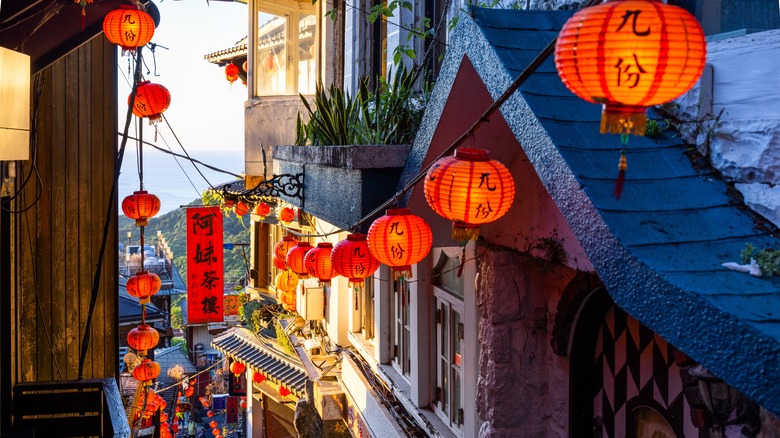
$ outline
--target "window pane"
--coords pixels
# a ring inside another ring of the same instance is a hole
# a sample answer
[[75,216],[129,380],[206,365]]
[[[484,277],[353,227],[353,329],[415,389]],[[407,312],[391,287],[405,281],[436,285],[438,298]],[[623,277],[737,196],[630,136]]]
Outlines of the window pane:
[[258,95],[281,95],[286,94],[286,78],[287,62],[286,39],[286,17],[269,14],[261,12],[258,17],[259,27],[257,39],[258,54],[256,59],[257,65],[255,70]]
[[316,46],[315,42],[316,30],[316,17],[313,15],[301,14],[299,21],[299,31],[298,40],[299,48],[298,52],[299,56],[298,63],[298,92],[304,94],[314,94],[317,75],[316,64]]
[[455,365],[460,366],[461,360],[460,361],[461,349],[461,342],[459,330],[459,326],[461,322],[461,316],[459,312],[453,310],[452,314],[453,352],[452,363]]
[[464,296],[464,280],[463,276],[458,276],[460,265],[460,259],[457,257],[449,257],[442,251],[441,255],[434,269],[433,284],[450,293],[462,299]]
[[446,360],[442,359],[441,362],[442,377],[441,396],[441,409],[445,414],[449,414],[449,386],[450,384],[448,376],[449,374],[449,365]]
[[460,372],[458,371],[458,367],[453,367],[452,378],[452,416],[451,416],[453,424],[460,424],[458,417],[458,412],[461,407],[461,391]]
[[441,353],[443,357],[448,358],[449,354],[449,334],[450,330],[449,325],[449,316],[448,318],[449,310],[447,304],[442,303],[440,308],[441,326],[441,335],[442,339],[441,346]]

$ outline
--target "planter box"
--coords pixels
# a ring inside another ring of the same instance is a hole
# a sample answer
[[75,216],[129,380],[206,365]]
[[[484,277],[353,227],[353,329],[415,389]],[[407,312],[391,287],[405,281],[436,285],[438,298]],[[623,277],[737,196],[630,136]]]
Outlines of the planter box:
[[[395,194],[400,176],[411,148],[410,145],[372,145],[368,146],[275,146],[273,152],[274,174],[303,174],[303,199],[287,198],[283,199],[313,215],[339,227],[353,226],[356,222]],[[360,231],[366,231],[369,224],[361,224]]]

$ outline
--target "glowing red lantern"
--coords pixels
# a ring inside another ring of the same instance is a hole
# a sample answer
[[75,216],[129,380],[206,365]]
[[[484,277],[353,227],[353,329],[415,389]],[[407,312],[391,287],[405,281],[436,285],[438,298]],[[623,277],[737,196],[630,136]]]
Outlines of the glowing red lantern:
[[266,378],[262,373],[255,371],[254,370],[252,377],[253,382],[259,384],[266,380]]
[[132,348],[137,351],[138,355],[142,356],[146,356],[148,350],[153,348],[159,343],[159,333],[153,328],[145,324],[141,324],[129,332],[127,336],[128,345]]
[[[155,84],[148,81],[143,81],[138,85],[133,107],[133,114],[140,118],[148,118],[150,123],[158,123],[162,118],[162,114],[169,106],[171,102],[171,96],[167,88],[159,84]],[[128,103],[130,102],[130,98],[128,98]]]
[[139,381],[144,382],[150,381],[154,379],[159,375],[161,370],[160,365],[156,362],[148,359],[144,359],[141,363],[134,368],[132,372],[133,377]]
[[263,202],[259,202],[255,207],[253,213],[254,214],[260,217],[260,220],[264,220],[266,216],[270,215],[270,207],[267,203]]
[[278,269],[283,270],[287,269],[286,263],[285,260],[280,258],[275,255],[273,257],[273,262],[274,266]]
[[238,201],[233,207],[233,212],[238,216],[242,216],[249,212],[249,208],[245,203]]
[[305,241],[297,243],[295,246],[288,250],[285,260],[290,269],[302,278],[307,278],[309,274],[305,266],[305,255],[312,248],[311,244]]
[[103,22],[103,27],[104,33],[109,41],[122,47],[123,51],[133,51],[137,48],[145,45],[152,39],[155,29],[155,25],[151,15],[138,9],[137,7],[128,5],[122,5],[117,9],[113,10],[106,15]]
[[292,236],[284,236],[281,241],[277,242],[274,246],[274,254],[278,259],[286,260],[287,252],[298,243]]
[[242,363],[237,361],[233,361],[230,366],[230,370],[233,374],[237,376],[243,373],[246,369],[245,365]]
[[281,299],[282,303],[284,309],[290,312],[297,312],[297,299],[295,291],[292,291],[287,291],[283,292]]
[[330,282],[331,279],[337,275],[337,273],[333,268],[331,260],[331,255],[333,248],[333,244],[326,242],[320,242],[316,247],[306,252],[304,259],[304,266],[308,273],[310,275],[316,278],[321,282]]
[[[206,414],[208,416],[206,417],[212,418],[214,416],[214,412],[212,410],[208,410]],[[204,406],[208,406],[206,405],[204,404]]]
[[242,68],[244,72],[248,72],[248,61],[245,60],[242,65]]
[[220,431],[217,429],[212,429],[212,434],[215,438],[216,437],[220,435]]
[[438,214],[453,221],[452,238],[457,241],[476,240],[479,234],[479,225],[494,221],[503,216],[511,207],[515,193],[515,185],[511,173],[502,163],[490,159],[489,152],[483,149],[465,148],[457,148],[455,155],[441,158],[430,168],[425,179],[424,190],[426,199],[431,208]]
[[279,386],[278,391],[279,394],[283,397],[284,397],[288,396],[291,392],[289,389],[283,386]]
[[604,104],[600,132],[643,135],[646,121],[646,107],[667,102],[678,97],[690,89],[698,80],[705,66],[706,46],[703,31],[695,18],[683,8],[666,4],[658,0],[613,0],[577,11],[566,23],[558,35],[555,52],[556,67],[564,84],[579,97],[590,102]]
[[217,421],[212,420],[209,424],[210,428],[214,429],[217,428],[218,424]]
[[231,84],[237,80],[238,78],[239,72],[239,68],[234,64],[231,63],[226,65],[225,70],[225,74],[227,79]]
[[285,208],[282,208],[279,214],[279,220],[283,222],[284,223],[288,223],[292,221],[295,217],[295,211],[291,208],[287,207],[283,207]]
[[145,271],[139,271],[127,280],[126,287],[127,292],[132,296],[138,298],[140,304],[146,304],[150,301],[150,297],[159,291],[161,286],[161,280],[156,274]]
[[123,213],[129,218],[135,220],[137,226],[148,226],[148,220],[156,215],[159,211],[161,206],[159,198],[155,195],[143,190],[139,190],[124,198],[122,205]]
[[299,276],[290,270],[286,270],[276,275],[275,280],[275,285],[277,289],[283,292],[294,292],[299,280]]
[[[169,417],[167,413],[163,412],[160,415],[160,421],[164,423],[169,419]],[[165,427],[169,427],[170,426],[166,423],[165,426]]]
[[379,218],[371,224],[368,234],[368,244],[370,252],[376,259],[392,268],[394,278],[406,277],[411,279],[411,265],[420,261],[428,254],[432,245],[432,235],[429,225],[420,217],[412,214],[408,208],[388,209],[386,215]]
[[331,260],[334,270],[340,275],[348,278],[350,285],[358,285],[363,283],[364,279],[371,275],[379,268],[380,262],[370,253],[365,234],[348,234],[346,240],[341,241],[336,244],[331,253]]
[[172,430],[175,435],[178,432],[179,428],[179,426],[177,422],[174,422],[171,427]]
[[239,407],[242,409],[246,409],[247,405],[247,404],[246,400],[241,400],[239,404]]

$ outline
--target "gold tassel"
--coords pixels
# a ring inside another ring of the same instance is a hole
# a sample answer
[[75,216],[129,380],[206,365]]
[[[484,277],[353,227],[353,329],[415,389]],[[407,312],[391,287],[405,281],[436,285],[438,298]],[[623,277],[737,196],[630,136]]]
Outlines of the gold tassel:
[[453,222],[452,232],[451,236],[453,240],[458,241],[477,240],[479,233],[479,226],[455,221],[457,222]]
[[602,111],[602,115],[600,129],[600,133],[623,134],[627,134],[640,136],[644,136],[647,119],[647,115],[645,107],[633,106],[608,107],[604,105]]

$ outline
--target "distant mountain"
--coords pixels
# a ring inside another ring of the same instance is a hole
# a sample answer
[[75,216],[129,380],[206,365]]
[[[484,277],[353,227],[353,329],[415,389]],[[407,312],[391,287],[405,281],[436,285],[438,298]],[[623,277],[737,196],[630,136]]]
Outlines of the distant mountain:
[[[173,253],[175,265],[186,282],[186,209],[180,208],[149,220],[149,224],[145,229],[145,243],[155,246],[157,242],[157,230],[161,231]],[[247,269],[246,265],[242,256],[242,247],[235,247],[234,250],[224,250],[225,288],[240,284]],[[245,218],[246,226],[232,213],[227,217],[223,215],[223,242],[242,243],[250,243],[249,217]],[[131,244],[138,245],[140,241],[140,229],[136,227],[134,221],[123,215],[119,215],[119,240],[123,245],[127,245],[127,232],[132,231]],[[249,247],[243,247],[248,261],[250,257]],[[196,205],[202,202],[199,198],[191,203]]]

